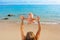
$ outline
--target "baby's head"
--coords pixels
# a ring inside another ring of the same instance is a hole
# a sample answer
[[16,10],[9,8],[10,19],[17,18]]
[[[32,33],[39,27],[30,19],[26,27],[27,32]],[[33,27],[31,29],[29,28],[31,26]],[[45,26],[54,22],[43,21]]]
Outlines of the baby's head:
[[29,16],[33,18],[33,15],[30,11]]

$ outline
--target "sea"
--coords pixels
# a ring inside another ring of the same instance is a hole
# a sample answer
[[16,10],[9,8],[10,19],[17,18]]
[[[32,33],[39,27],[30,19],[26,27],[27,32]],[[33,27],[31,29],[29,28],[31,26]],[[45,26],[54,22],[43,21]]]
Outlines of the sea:
[[[35,16],[34,17],[35,19],[38,15],[40,18],[40,22],[46,24],[59,24],[60,22],[60,5],[0,5],[0,22],[1,20],[5,20],[18,21],[19,23],[20,19],[21,14],[22,15],[26,17],[28,17],[28,14],[31,13]],[[9,17],[9,15],[10,15],[10,16]]]

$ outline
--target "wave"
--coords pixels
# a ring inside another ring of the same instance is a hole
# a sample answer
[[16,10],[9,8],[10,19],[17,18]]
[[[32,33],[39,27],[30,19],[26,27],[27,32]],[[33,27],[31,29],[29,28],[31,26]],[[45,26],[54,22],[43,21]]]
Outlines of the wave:
[[42,24],[60,24],[57,22],[39,22]]
[[[39,23],[44,24],[60,24],[60,22],[56,22],[48,21],[50,22],[46,21],[45,22],[43,21]],[[22,21],[18,20],[0,20],[0,22],[13,22],[20,23]],[[34,24],[37,24],[37,22],[34,22]],[[25,20],[24,23],[27,23]]]
[[[59,22],[39,22],[42,24],[60,24]],[[37,24],[37,22],[33,23],[36,24]],[[25,23],[27,23],[26,21]]]

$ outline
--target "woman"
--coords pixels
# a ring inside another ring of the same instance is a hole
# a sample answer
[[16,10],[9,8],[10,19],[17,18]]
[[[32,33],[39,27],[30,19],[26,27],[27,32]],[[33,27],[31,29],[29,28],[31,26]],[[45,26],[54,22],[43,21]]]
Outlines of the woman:
[[[24,25],[23,20],[24,22],[24,17],[22,15],[21,20],[21,32],[22,40],[38,40],[38,39],[40,35],[41,28],[40,24],[40,20],[39,22],[40,18],[38,17],[37,17],[38,29],[37,34],[36,32],[36,36],[33,32],[27,32],[26,36],[25,37],[23,29]],[[33,21],[33,20],[32,19],[32,21]]]

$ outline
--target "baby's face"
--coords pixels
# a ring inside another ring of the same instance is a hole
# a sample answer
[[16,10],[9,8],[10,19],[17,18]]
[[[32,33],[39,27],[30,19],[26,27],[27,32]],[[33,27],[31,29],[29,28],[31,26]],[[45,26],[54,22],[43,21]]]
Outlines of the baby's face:
[[31,13],[30,12],[29,17],[33,17],[33,14]]

